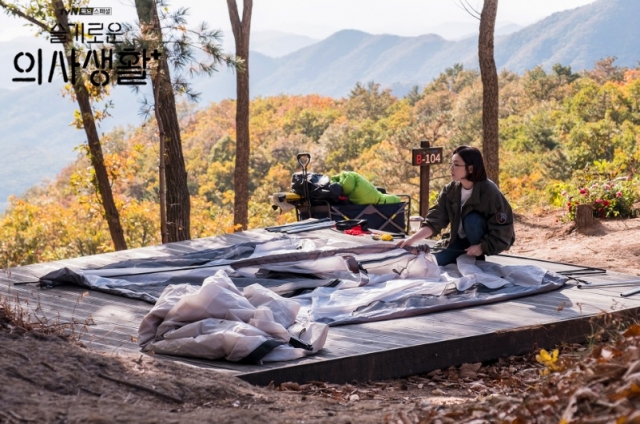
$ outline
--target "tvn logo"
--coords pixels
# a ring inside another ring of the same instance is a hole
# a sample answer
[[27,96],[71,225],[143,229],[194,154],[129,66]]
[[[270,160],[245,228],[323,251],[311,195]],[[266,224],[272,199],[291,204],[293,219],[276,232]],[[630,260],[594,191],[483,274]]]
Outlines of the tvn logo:
[[108,16],[112,15],[112,8],[108,7],[102,8],[104,7],[79,7],[81,8],[61,9],[63,15],[93,16]]

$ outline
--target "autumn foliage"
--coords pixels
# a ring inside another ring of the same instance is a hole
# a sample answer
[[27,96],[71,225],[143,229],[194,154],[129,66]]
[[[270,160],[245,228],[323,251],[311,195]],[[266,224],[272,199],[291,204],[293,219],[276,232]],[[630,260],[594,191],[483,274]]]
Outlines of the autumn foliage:
[[[251,100],[251,135],[249,229],[295,220],[294,214],[280,215],[271,209],[267,198],[274,192],[289,190],[291,174],[297,170],[296,153],[307,150],[311,155],[311,171],[333,175],[344,170],[353,170],[389,192],[410,194],[418,204],[419,170],[411,165],[411,150],[426,138],[449,154],[457,144],[481,145],[482,87],[478,73],[455,64],[421,90],[414,89],[401,99],[374,83],[357,84],[346,98],[335,99],[314,95],[301,96],[283,95]],[[519,75],[504,70],[500,75],[500,185],[517,212],[539,208],[567,209],[567,192],[576,197],[589,179],[589,185],[624,181],[626,204],[632,212],[638,195],[636,178],[640,156],[640,69],[618,68],[610,58],[596,63],[593,70],[576,74],[570,68],[556,64],[550,72],[539,67]],[[4,267],[106,252],[113,249],[96,187],[95,177],[84,147],[80,145],[78,159],[49,184],[33,188],[21,198],[10,198],[10,207],[0,220],[0,265]],[[227,100],[198,109],[189,103],[180,106],[179,117],[192,206],[192,238],[211,236],[233,231],[235,140],[235,101]],[[136,129],[117,129],[103,138],[105,160],[129,248],[159,244],[158,179],[158,136],[155,123],[151,122]],[[431,166],[431,188],[434,193],[450,180],[445,166]],[[604,209],[605,218],[619,216]]]

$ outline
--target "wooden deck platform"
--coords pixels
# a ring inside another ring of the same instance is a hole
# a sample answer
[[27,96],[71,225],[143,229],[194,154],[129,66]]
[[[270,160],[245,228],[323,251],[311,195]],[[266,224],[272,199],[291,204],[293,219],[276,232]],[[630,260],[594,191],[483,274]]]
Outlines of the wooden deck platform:
[[[495,359],[502,356],[523,354],[539,348],[550,348],[562,342],[581,342],[612,317],[635,317],[640,311],[640,294],[625,299],[619,295],[631,287],[615,287],[592,289],[579,289],[572,282],[559,290],[498,303],[434,313],[422,316],[370,323],[331,327],[325,348],[316,355],[295,361],[260,365],[240,365],[224,361],[209,361],[184,358],[169,358],[235,375],[251,383],[259,385],[289,381],[301,382],[319,380],[338,383],[387,379],[423,373],[446,367]],[[236,234],[59,261],[14,268],[0,272],[0,294],[20,303],[34,317],[46,318],[50,322],[91,322],[82,340],[89,349],[110,353],[141,355],[136,341],[138,324],[152,306],[147,303],[72,286],[64,286],[48,290],[39,289],[36,283],[39,277],[62,266],[97,267],[122,260],[196,251],[204,248],[221,247],[246,241],[270,239],[273,235],[261,229]],[[532,264],[556,271],[579,270],[577,266],[499,255],[487,259],[502,264]],[[594,282],[640,280],[635,276],[607,272],[603,274],[583,275],[581,279]],[[333,238],[348,237],[331,230],[320,230],[308,234],[317,237]]]

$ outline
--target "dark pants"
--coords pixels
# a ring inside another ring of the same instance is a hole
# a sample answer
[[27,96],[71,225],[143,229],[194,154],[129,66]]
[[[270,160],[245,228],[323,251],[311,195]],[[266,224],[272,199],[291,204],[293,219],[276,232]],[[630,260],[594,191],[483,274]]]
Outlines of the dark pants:
[[[479,244],[487,232],[487,223],[483,216],[478,212],[471,212],[463,218],[463,228],[467,238],[457,238],[445,249],[434,254],[437,261],[438,265],[443,266],[456,262],[457,257],[463,254],[466,254],[465,249],[473,245]],[[484,260],[484,255],[480,255],[477,259]],[[457,232],[458,228],[451,230]]]

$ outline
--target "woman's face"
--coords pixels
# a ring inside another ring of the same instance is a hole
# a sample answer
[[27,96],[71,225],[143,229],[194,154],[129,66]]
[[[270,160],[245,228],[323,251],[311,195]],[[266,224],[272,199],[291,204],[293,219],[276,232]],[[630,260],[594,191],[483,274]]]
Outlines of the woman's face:
[[470,168],[466,170],[466,165],[462,158],[457,154],[453,154],[450,164],[450,174],[453,181],[459,181],[466,180],[466,176],[473,170]]

